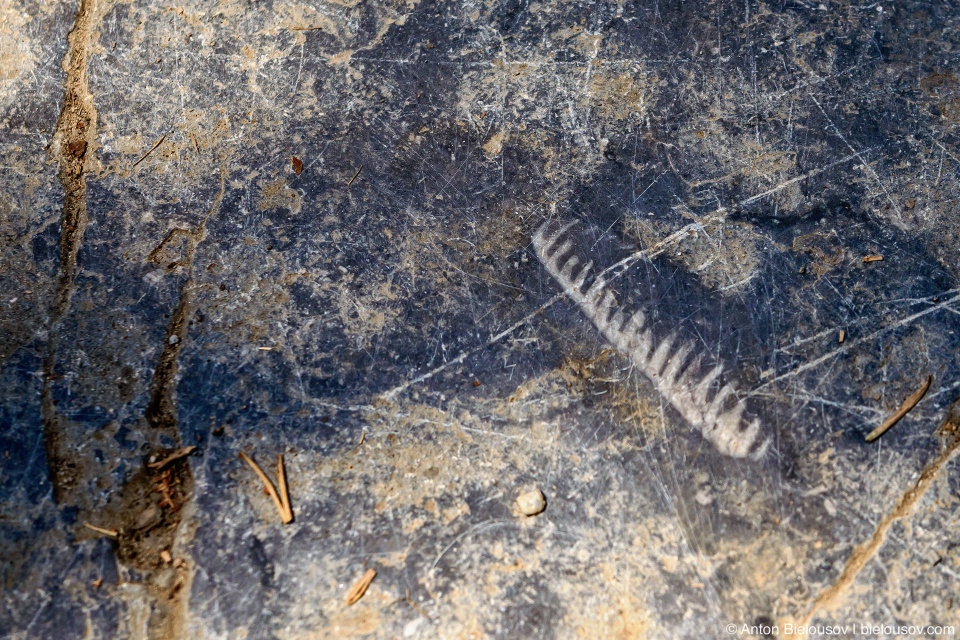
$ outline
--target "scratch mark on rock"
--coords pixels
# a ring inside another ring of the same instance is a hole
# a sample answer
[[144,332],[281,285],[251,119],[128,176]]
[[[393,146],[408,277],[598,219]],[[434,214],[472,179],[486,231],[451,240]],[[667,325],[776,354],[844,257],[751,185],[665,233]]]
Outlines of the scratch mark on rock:
[[559,294],[550,299],[533,312],[529,314],[494,336],[482,345],[473,349],[463,352],[452,360],[447,362],[440,366],[383,393],[382,397],[387,400],[393,400],[397,395],[413,385],[421,383],[448,368],[462,363],[465,359],[498,342],[531,320],[537,315],[559,301],[563,296]]
[[839,129],[829,117],[815,96],[811,95],[811,99],[816,105],[835,133],[849,150],[853,154],[861,160],[864,168],[871,176],[884,193],[890,205],[896,213],[896,218],[891,221],[902,230],[907,230],[907,225],[903,222],[901,209],[893,199],[884,183],[881,180],[879,176],[866,160],[860,156],[866,151],[857,151],[840,131]]
[[834,167],[847,162],[855,158],[859,158],[862,153],[866,153],[872,150],[872,148],[860,152],[856,152],[822,167],[812,170],[783,182],[772,188],[743,200],[739,202],[739,206],[745,206],[750,204],[765,197],[773,194],[793,184],[818,175]]
[[768,380],[752,391],[749,395],[757,395],[764,389],[783,380],[795,377],[806,371],[815,368],[821,364],[851,350],[855,344],[868,341],[899,327],[906,326],[922,317],[939,310],[946,309],[951,309],[951,305],[960,301],[960,294],[957,294],[957,290],[950,290],[945,294],[955,294],[950,298],[919,312],[910,315],[862,337],[855,342],[848,339],[839,347],[790,371],[784,373]]

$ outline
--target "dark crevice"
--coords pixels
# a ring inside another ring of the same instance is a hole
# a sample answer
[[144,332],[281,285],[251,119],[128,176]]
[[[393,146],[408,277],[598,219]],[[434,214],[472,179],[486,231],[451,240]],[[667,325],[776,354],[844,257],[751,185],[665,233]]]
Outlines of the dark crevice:
[[76,479],[71,471],[69,447],[62,436],[64,421],[58,413],[51,386],[56,372],[57,348],[57,331],[61,321],[68,311],[74,289],[78,253],[83,241],[88,219],[86,195],[86,168],[89,152],[97,137],[97,116],[88,87],[87,65],[92,23],[96,0],[81,0],[74,26],[68,37],[69,47],[65,62],[66,76],[64,100],[50,149],[60,167],[59,178],[65,193],[61,218],[59,272],[46,326],[47,346],[44,362],[44,380],[41,403],[45,447],[55,499],[59,504],[65,501]]
[[[219,192],[203,220],[192,230],[176,230],[186,236],[184,265],[187,275],[180,289],[179,302],[168,323],[161,352],[150,384],[150,396],[145,415],[148,424],[152,427],[167,433],[175,442],[179,442],[176,411],[176,377],[180,352],[187,336],[188,321],[193,307],[194,287],[192,275],[194,258],[198,244],[205,237],[207,220],[218,212],[224,196],[225,180],[222,174]],[[161,246],[168,241],[170,233]]]
[[97,114],[88,84],[87,66],[89,53],[100,16],[97,0],[81,0],[76,19],[68,38],[69,46],[64,65],[66,72],[63,103],[49,152],[59,165],[59,177],[64,193],[60,227],[58,271],[45,325],[46,345],[41,406],[44,444],[54,498],[59,506],[79,509],[76,525],[82,531],[82,522],[102,522],[117,531],[115,551],[119,562],[142,573],[151,611],[147,627],[148,638],[173,638],[181,636],[191,574],[186,565],[176,571],[176,580],[163,579],[171,570],[162,553],[173,548],[184,526],[194,524],[183,514],[191,508],[193,480],[189,462],[184,458],[159,470],[145,463],[164,457],[179,446],[175,390],[178,357],[186,336],[187,321],[193,301],[192,262],[197,245],[204,238],[206,220],[219,209],[224,194],[224,184],[205,218],[192,230],[185,232],[187,239],[186,279],[181,287],[179,301],[165,332],[165,341],[151,382],[147,409],[144,416],[144,441],[151,446],[142,459],[138,458],[118,486],[113,488],[105,506],[92,508],[89,487],[111,481],[97,476],[102,472],[78,453],[78,441],[87,436],[86,425],[72,420],[57,407],[57,387],[64,373],[58,365],[58,346],[68,344],[61,336],[63,322],[70,314],[79,269],[78,260],[88,223],[87,176],[96,161],[97,135]]

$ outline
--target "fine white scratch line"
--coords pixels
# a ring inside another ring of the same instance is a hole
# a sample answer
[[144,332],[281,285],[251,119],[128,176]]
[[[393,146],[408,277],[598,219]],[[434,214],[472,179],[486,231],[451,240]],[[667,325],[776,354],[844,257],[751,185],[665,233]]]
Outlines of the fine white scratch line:
[[748,409],[731,384],[723,381],[723,367],[695,349],[693,344],[679,340],[675,332],[660,341],[654,334],[648,316],[641,310],[637,310],[628,318],[617,304],[614,292],[609,288],[602,272],[596,276],[590,287],[584,290],[585,284],[592,272],[593,261],[583,264],[573,252],[573,242],[565,235],[573,223],[563,226],[556,232],[548,234],[549,220],[533,235],[533,245],[540,260],[566,293],[592,321],[601,334],[653,382],[659,392],[690,425],[699,430],[705,439],[713,444],[719,452],[734,457],[762,458],[767,449],[770,440],[760,438],[761,420],[745,415]]
[[461,353],[460,355],[438,367],[391,389],[381,394],[384,399],[393,400],[397,395],[413,385],[421,383],[448,368],[462,363],[466,358],[479,352],[498,342],[531,320],[537,315],[554,304],[562,298],[563,294],[557,294],[534,311],[528,314],[504,330],[492,337],[482,345]]
[[743,200],[738,204],[742,206],[748,205],[767,196],[775,193],[797,182],[802,181],[815,176],[838,165],[848,162],[855,158],[860,158],[861,153],[866,153],[874,149],[872,147],[861,152],[855,152],[841,159],[826,165],[790,179],[768,190]]
[[898,327],[905,326],[922,317],[939,310],[947,309],[954,303],[960,301],[960,293],[947,300],[904,318],[864,336],[856,341],[847,341],[842,346],[796,368],[766,381],[748,395],[752,396],[757,395],[761,390],[782,380],[796,376],[840,355],[847,352],[854,344],[868,341],[894,329]]
[[860,159],[865,170],[870,173],[874,180],[884,193],[888,201],[893,208],[897,215],[897,219],[893,220],[894,224],[902,230],[908,229],[902,219],[902,212],[891,196],[885,185],[881,180],[879,176],[866,160],[861,157],[862,152],[858,152],[848,141],[839,129],[829,117],[815,96],[811,95],[811,98],[841,141],[842,141],[853,154]]
[[[448,368],[462,363],[469,357],[499,342],[525,324],[563,298],[565,294],[561,293],[551,298],[538,308],[525,316],[506,329],[492,337],[482,345],[463,352],[453,359],[415,378],[382,393],[380,397],[391,401],[399,394],[412,386],[425,381]],[[670,235],[648,249],[640,250],[601,271],[598,277],[606,277],[609,273],[611,278],[619,277],[620,273],[611,273],[623,269],[639,259],[656,257],[688,235],[691,230],[700,229],[704,225],[725,220],[726,212],[722,210],[717,214],[708,216],[696,222],[687,225]]]

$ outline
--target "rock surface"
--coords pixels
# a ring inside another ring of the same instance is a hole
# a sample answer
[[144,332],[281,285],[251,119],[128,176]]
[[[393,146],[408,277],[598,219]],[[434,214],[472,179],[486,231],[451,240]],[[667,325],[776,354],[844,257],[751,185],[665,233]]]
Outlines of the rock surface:
[[[927,637],[952,637],[960,626],[957,434],[950,407],[960,394],[960,238],[958,14],[948,3],[661,2],[316,2],[5,0],[0,5],[0,321],[0,637],[21,639],[208,638],[691,638],[790,634],[790,624],[853,625],[928,627]],[[721,455],[657,393],[657,385],[607,342],[539,261],[530,238],[548,219],[576,222],[576,250],[602,270],[634,255],[617,282],[618,304],[647,309],[658,341],[676,332],[718,361],[759,416],[769,446],[759,460]],[[238,452],[249,453],[279,487],[273,461],[282,453],[294,520],[287,526]],[[863,439],[931,376],[932,386],[915,409],[875,443]],[[517,487],[539,486],[551,500],[536,519],[513,515]],[[368,567],[378,573],[361,600],[347,608],[343,598]],[[158,470],[147,465],[189,444],[198,450]]]

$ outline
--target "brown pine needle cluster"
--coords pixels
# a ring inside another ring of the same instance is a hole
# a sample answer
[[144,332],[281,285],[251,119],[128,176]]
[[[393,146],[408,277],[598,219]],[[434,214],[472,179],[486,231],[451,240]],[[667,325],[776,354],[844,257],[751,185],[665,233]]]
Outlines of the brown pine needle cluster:
[[277,455],[277,478],[279,489],[277,489],[259,466],[244,452],[240,452],[239,457],[249,465],[257,475],[264,485],[264,489],[271,498],[277,508],[283,523],[287,524],[293,521],[293,513],[290,503],[282,455]]

